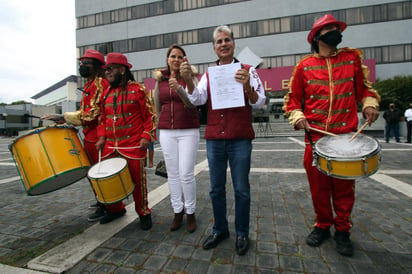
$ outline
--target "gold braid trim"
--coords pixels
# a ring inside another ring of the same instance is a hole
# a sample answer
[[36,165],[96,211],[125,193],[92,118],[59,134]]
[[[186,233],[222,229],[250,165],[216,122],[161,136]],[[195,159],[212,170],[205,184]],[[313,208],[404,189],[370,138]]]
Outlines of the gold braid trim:
[[82,125],[82,121],[80,117],[81,116],[81,112],[79,109],[78,111],[72,112],[65,112],[64,114],[64,118],[66,122],[66,123],[71,124],[76,126],[80,126]]
[[157,115],[154,100],[153,95],[149,92],[147,92],[145,86],[139,83],[140,89],[144,91],[145,95],[146,105],[148,108],[151,115],[151,119],[153,124],[153,127],[151,131],[149,132],[147,132],[151,137],[152,140],[149,141],[154,142],[155,140],[157,124]]
[[346,48],[339,49],[339,51],[348,52],[354,52],[358,55],[359,61],[360,61],[363,75],[363,83],[366,88],[367,86],[368,91],[372,93],[376,99],[378,103],[381,101],[381,98],[377,90],[374,89],[372,85],[372,82],[369,81],[369,76],[370,72],[368,67],[367,66],[363,64],[363,53],[360,49],[354,48],[344,47]]
[[92,121],[99,117],[101,113],[100,104],[101,96],[103,92],[102,77],[96,77],[94,81],[94,85],[96,86],[96,91],[92,98],[91,98],[89,111],[88,109],[87,113],[84,108],[85,108],[84,104],[82,102],[81,113],[81,119],[84,121]]

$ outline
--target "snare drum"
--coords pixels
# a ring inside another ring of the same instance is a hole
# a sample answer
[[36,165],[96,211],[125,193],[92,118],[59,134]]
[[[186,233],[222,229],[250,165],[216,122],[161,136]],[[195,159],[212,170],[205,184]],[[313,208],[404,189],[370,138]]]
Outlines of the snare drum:
[[128,197],[133,191],[135,186],[125,159],[121,158],[111,158],[102,161],[92,166],[88,172],[88,177],[91,182],[96,195],[97,200],[101,203],[106,204],[110,204],[118,202]]
[[370,176],[378,170],[380,163],[380,155],[381,147],[375,138],[360,133],[356,138],[349,142],[350,139],[353,135],[353,133],[339,135],[338,137],[328,136],[321,137],[315,144],[314,149],[314,158],[318,169],[322,172],[330,176],[345,179],[354,179],[358,177]]
[[90,162],[74,127],[62,125],[57,125],[35,129],[17,138],[8,146],[13,156],[27,194],[30,195],[37,195],[47,193],[69,185],[79,180],[87,175],[87,171],[90,166]]

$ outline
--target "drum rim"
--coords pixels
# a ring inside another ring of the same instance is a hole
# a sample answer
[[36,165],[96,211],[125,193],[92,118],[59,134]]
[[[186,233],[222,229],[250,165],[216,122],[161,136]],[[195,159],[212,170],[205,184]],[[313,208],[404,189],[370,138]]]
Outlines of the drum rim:
[[[380,152],[381,150],[381,146],[379,142],[375,137],[360,133],[359,135],[374,141],[376,145],[373,149],[371,148],[370,152],[366,154],[355,156],[353,156],[357,158],[350,158],[341,156],[337,157],[334,157],[330,156],[319,150],[318,146],[322,139],[324,140],[328,140],[332,138],[336,138],[337,137],[329,136],[324,136],[317,140],[313,147],[313,152],[323,157],[326,157],[330,159],[338,159],[341,161],[351,161],[369,156],[373,156]],[[341,134],[338,136],[347,135],[352,135],[355,133],[343,133],[345,134]]]
[[51,125],[43,127],[35,128],[27,132],[22,135],[18,136],[13,139],[11,144],[9,144],[9,150],[11,150],[12,146],[19,140],[24,137],[26,137],[34,134],[38,134],[43,131],[49,129],[55,128],[66,129],[70,129],[78,133],[78,129],[73,126],[65,124],[53,124],[55,125]]
[[90,168],[87,173],[87,176],[91,179],[97,180],[100,179],[105,179],[110,178],[120,173],[128,167],[127,160],[121,157],[112,157],[114,158],[110,158],[102,160],[101,163],[111,160],[120,160],[124,163],[123,167],[118,170],[117,171],[117,172],[112,174],[101,177],[96,177],[91,174],[91,173],[93,170],[98,168],[99,162],[98,162],[92,166]]
[[361,156],[354,158],[345,157],[345,158],[336,157],[332,157],[325,154],[315,149],[312,151],[316,154],[327,160],[336,160],[340,162],[345,162],[358,161],[364,158],[370,158],[378,154],[380,154],[381,150],[381,146],[379,145],[377,149],[366,155]]

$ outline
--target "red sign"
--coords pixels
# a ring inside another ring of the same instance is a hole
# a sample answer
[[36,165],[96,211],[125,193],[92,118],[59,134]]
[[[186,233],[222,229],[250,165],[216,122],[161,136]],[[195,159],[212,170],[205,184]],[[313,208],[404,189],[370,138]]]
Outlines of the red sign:
[[[287,90],[289,81],[291,76],[293,72],[294,66],[288,66],[284,67],[270,68],[266,68],[256,69],[256,70],[264,86],[266,92],[275,91],[280,91]],[[370,71],[369,80],[374,83],[376,79],[376,63],[374,59],[364,60],[364,65],[368,66]],[[145,79],[144,82],[145,87],[149,90],[153,90],[155,86],[155,79]]]

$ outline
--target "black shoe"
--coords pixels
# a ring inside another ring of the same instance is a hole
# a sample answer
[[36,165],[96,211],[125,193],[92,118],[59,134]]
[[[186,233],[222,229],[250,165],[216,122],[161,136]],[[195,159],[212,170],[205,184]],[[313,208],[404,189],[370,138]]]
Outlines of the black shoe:
[[106,216],[107,213],[105,208],[101,206],[99,206],[94,213],[88,216],[88,221],[92,222],[97,221],[101,219]]
[[100,224],[104,224],[109,223],[118,218],[123,216],[126,212],[126,209],[121,210],[123,211],[117,212],[111,212],[107,211],[106,217],[105,215],[100,221]]
[[214,233],[207,237],[202,246],[204,247],[202,248],[206,250],[209,249],[214,248],[223,240],[229,237],[229,232],[227,231],[219,234]]
[[89,209],[96,209],[102,206],[97,202],[93,204],[91,204],[89,205]]
[[324,229],[317,227],[315,227],[313,231],[309,234],[306,240],[306,242],[309,246],[313,246],[316,247],[321,245],[323,241],[329,238],[330,238],[331,235],[329,229]]
[[334,237],[334,239],[336,243],[336,249],[339,254],[346,256],[352,256],[354,252],[353,246],[351,241],[349,237],[351,233],[347,232],[336,231]]
[[152,223],[151,214],[144,216],[140,216],[140,228],[143,230],[147,230],[151,229],[152,225]]
[[238,236],[236,240],[236,251],[238,255],[245,255],[247,252],[249,248],[249,238],[246,236]]

